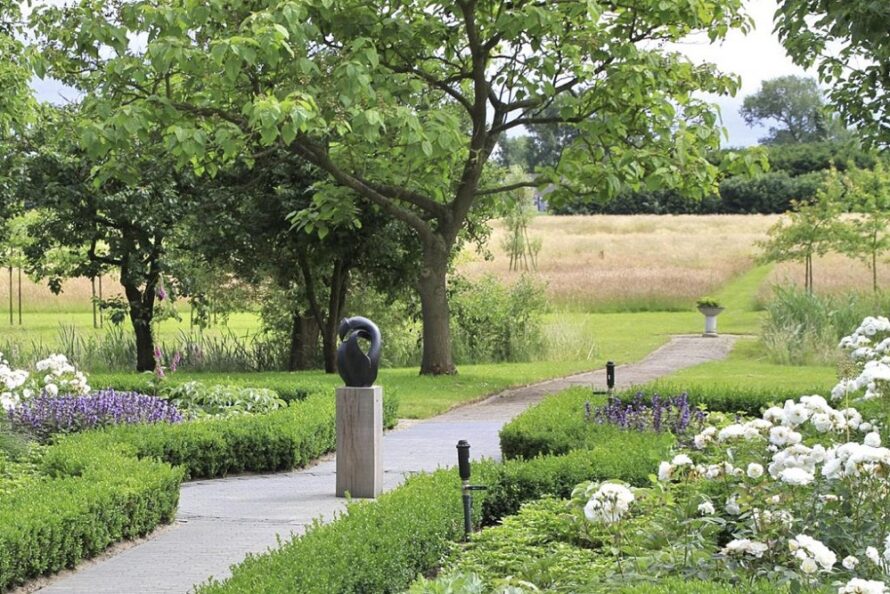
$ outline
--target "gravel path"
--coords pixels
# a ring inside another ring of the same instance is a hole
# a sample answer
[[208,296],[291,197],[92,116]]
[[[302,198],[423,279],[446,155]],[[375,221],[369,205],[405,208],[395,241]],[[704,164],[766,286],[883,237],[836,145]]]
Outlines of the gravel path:
[[[183,484],[178,514],[175,523],[134,546],[122,546],[97,561],[87,562],[74,571],[50,579],[40,593],[125,594],[185,593],[211,576],[225,578],[231,565],[242,560],[247,553],[260,553],[276,545],[277,541],[300,533],[317,517],[328,521],[344,509],[344,500],[335,498],[335,459],[333,454],[302,470],[268,475],[247,475],[215,480],[196,481]],[[474,457],[500,458],[498,431],[504,424],[544,396],[578,385],[606,389],[603,369],[509,390],[472,405],[461,407],[425,421],[407,423],[384,435],[385,490],[398,486],[407,474],[455,464],[457,440],[469,439]],[[696,336],[678,336],[637,363],[616,368],[617,388],[640,385],[686,367],[726,357],[734,341],[733,337],[707,338]]]

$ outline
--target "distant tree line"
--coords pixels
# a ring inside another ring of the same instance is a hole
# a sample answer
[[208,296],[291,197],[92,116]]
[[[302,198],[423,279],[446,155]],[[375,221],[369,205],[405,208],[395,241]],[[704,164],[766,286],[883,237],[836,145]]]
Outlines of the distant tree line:
[[783,213],[792,209],[792,201],[811,202],[833,164],[841,173],[852,167],[869,170],[874,168],[878,158],[874,154],[846,143],[825,142],[773,145],[767,147],[771,170],[760,175],[727,177],[720,182],[718,192],[697,201],[675,189],[635,190],[625,189],[609,202],[571,201],[550,208],[554,214],[767,214]]

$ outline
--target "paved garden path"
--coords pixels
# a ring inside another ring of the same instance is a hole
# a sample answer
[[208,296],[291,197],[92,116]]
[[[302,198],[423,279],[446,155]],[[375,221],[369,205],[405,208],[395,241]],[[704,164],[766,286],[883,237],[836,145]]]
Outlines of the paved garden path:
[[[183,485],[176,523],[143,542],[56,579],[39,591],[46,594],[75,593],[90,594],[185,593],[211,576],[227,577],[231,565],[242,560],[248,552],[259,553],[276,546],[277,539],[300,533],[317,517],[328,520],[344,509],[344,500],[335,498],[335,456],[329,455],[311,467],[291,472],[189,482]],[[543,397],[578,384],[605,389],[605,373],[599,370],[505,391],[475,404],[462,407],[425,421],[409,423],[384,435],[385,490],[393,489],[410,473],[456,464],[456,443],[460,438],[470,440],[473,457],[500,458],[498,432],[502,425]],[[616,381],[619,388],[642,384],[682,368],[725,357],[733,345],[733,337],[710,338],[679,336],[637,363],[617,367]]]

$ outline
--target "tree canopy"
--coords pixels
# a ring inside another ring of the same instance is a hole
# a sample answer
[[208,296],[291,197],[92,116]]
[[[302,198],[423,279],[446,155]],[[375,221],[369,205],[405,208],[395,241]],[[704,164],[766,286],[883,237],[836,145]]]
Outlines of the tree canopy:
[[414,231],[424,252],[417,282],[424,320],[422,373],[453,372],[445,279],[450,253],[470,213],[512,187],[486,177],[486,165],[498,140],[512,130],[561,125],[577,128],[577,139],[563,152],[558,167],[523,184],[557,182],[574,192],[598,196],[614,195],[624,184],[682,187],[702,195],[714,185],[717,169],[705,156],[720,143],[716,111],[700,93],[732,94],[738,87],[737,79],[664,48],[698,31],[716,42],[732,30],[750,27],[739,0],[639,0],[635,2],[551,2],[475,0],[386,0],[144,1],[85,0],[70,7],[42,7],[33,20],[46,59],[36,67],[83,91],[88,119],[80,134],[90,153],[104,155],[98,176],[127,175],[126,147],[162,125],[167,151],[179,164],[212,174],[235,160],[250,161],[272,150],[286,150],[326,172],[329,184],[319,184],[312,209],[321,218],[338,215],[351,198],[344,187]]
[[829,134],[828,124],[831,120],[823,113],[824,103],[816,81],[812,78],[790,75],[763,81],[758,92],[745,97],[740,113],[748,125],[778,124],[769,127],[769,135],[760,139],[760,143],[771,144],[805,143],[825,139]]
[[820,0],[780,0],[775,17],[776,30],[784,46],[796,64],[806,68],[816,66],[821,80],[827,87],[830,101],[848,124],[856,127],[867,140],[883,146],[890,145],[890,38],[890,3],[880,0],[846,0],[839,2]]

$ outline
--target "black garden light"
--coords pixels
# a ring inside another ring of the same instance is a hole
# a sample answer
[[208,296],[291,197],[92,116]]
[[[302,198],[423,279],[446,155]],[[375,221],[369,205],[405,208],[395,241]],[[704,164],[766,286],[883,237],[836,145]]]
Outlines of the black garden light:
[[465,540],[469,540],[469,535],[473,532],[472,521],[472,490],[483,490],[487,487],[474,485],[470,484],[471,473],[470,460],[470,444],[465,440],[460,440],[457,445],[458,455],[458,464],[459,474],[462,484],[462,493],[464,516],[464,522]]
[[598,390],[593,390],[593,395],[602,394],[607,394],[611,396],[613,392],[615,384],[615,375],[616,367],[614,361],[608,361],[606,364],[606,381],[607,389],[606,391]]

